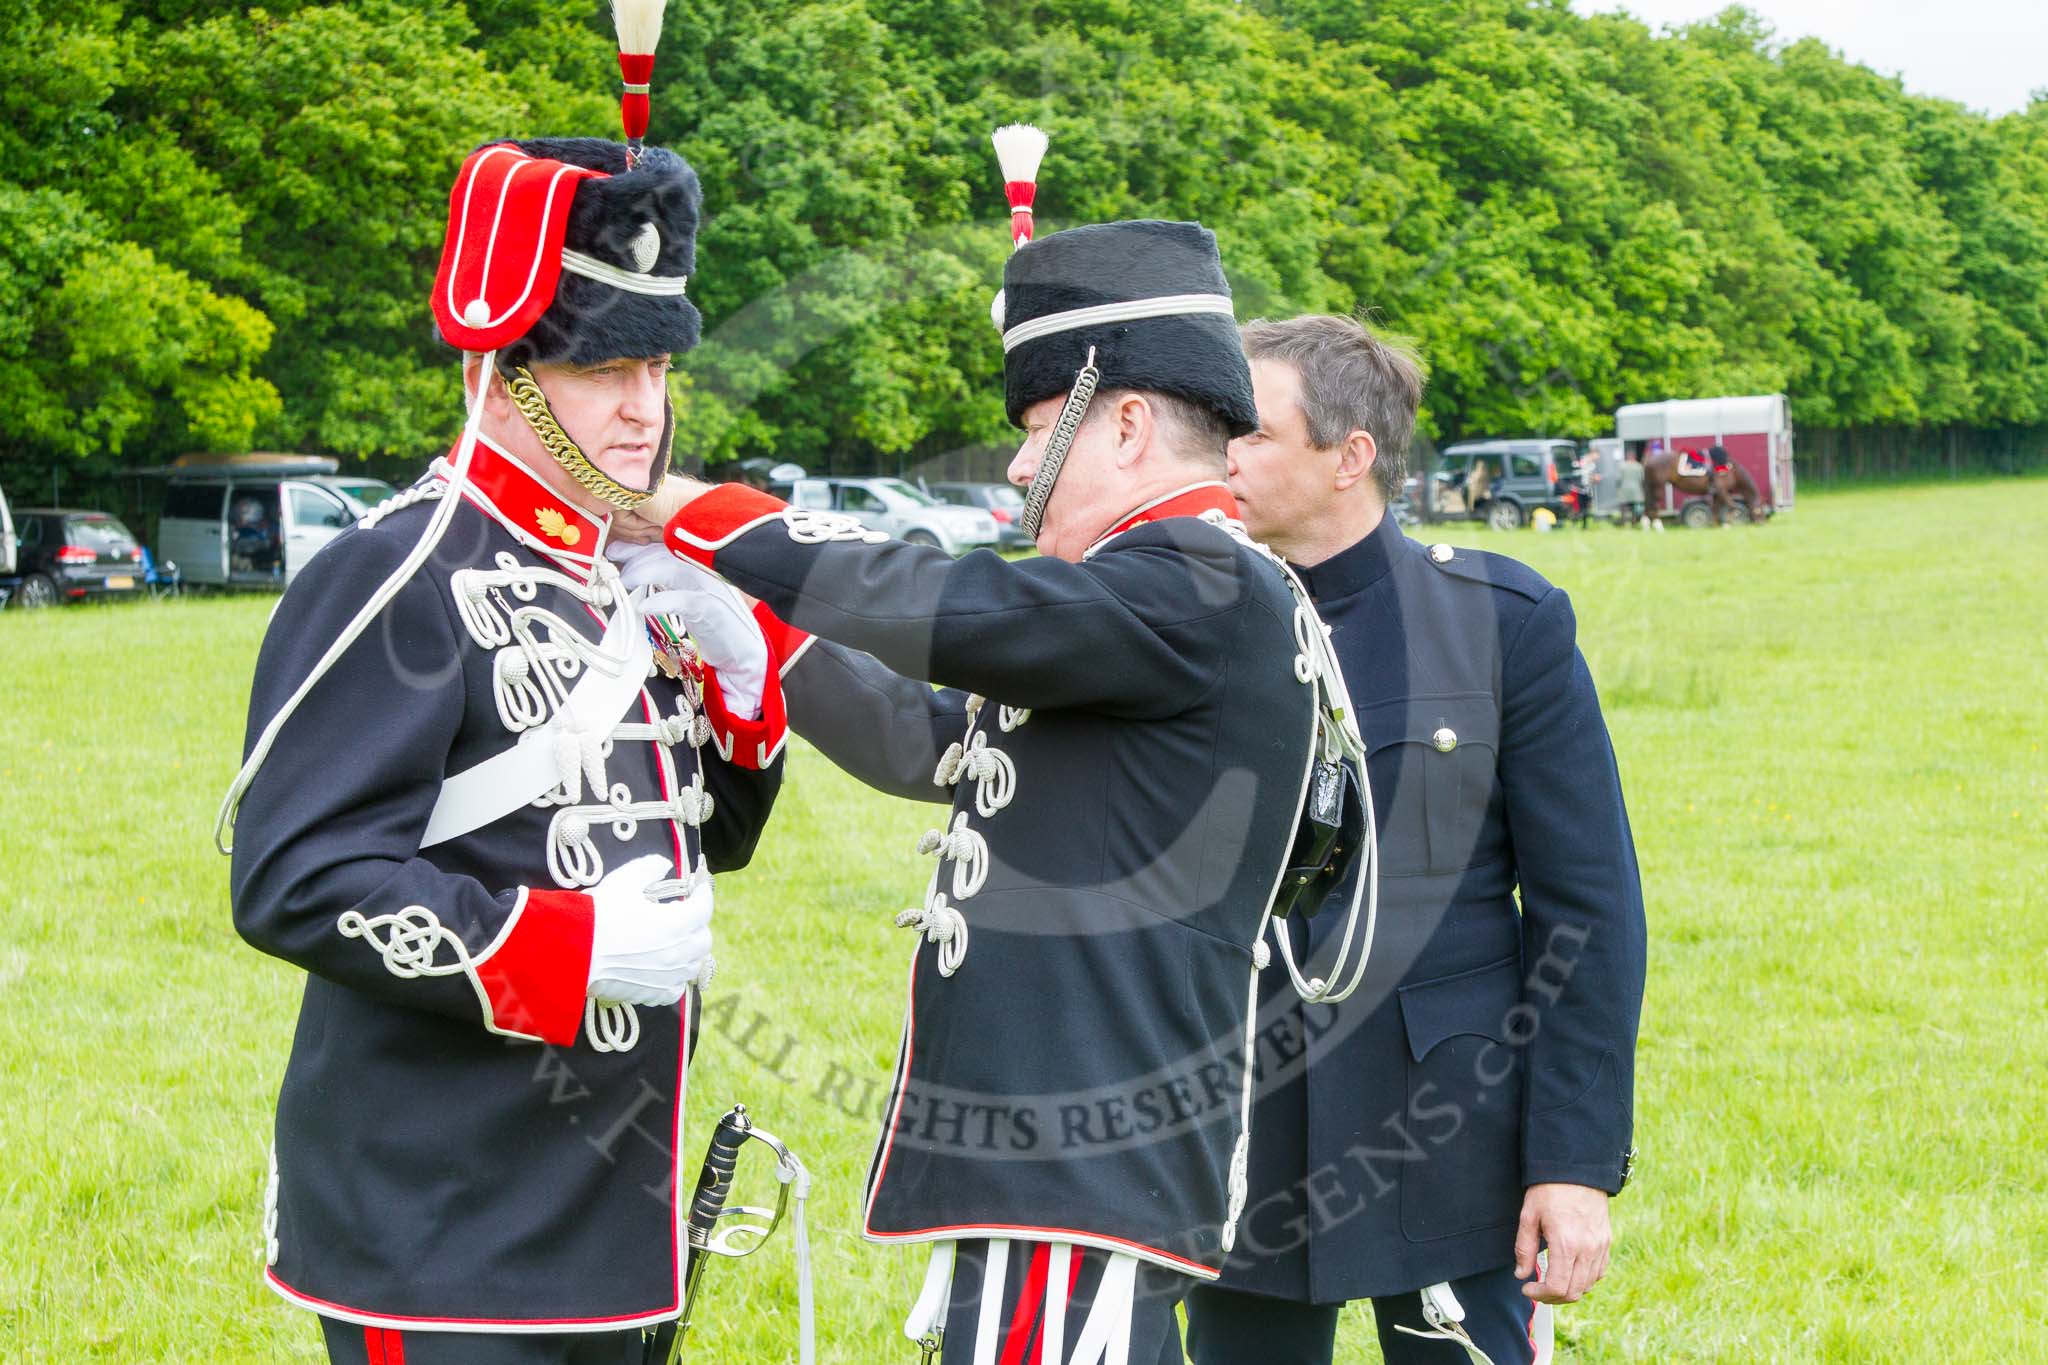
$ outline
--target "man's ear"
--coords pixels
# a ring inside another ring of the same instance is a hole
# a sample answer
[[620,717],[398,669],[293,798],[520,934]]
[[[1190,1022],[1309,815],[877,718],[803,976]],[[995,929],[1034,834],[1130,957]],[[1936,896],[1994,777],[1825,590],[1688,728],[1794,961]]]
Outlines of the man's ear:
[[1333,484],[1335,491],[1346,491],[1369,476],[1376,461],[1377,453],[1376,443],[1370,433],[1360,429],[1352,429],[1339,447],[1337,464],[1334,473]]
[[1118,438],[1115,462],[1118,469],[1128,469],[1136,464],[1150,446],[1156,443],[1159,429],[1157,413],[1142,395],[1127,391],[1119,398],[1115,410]]

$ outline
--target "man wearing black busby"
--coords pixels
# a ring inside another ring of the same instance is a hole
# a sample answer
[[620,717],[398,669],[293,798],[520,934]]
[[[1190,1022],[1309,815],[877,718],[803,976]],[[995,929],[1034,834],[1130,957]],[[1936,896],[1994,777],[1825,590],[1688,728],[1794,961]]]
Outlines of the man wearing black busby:
[[1143,221],[1078,227],[1029,242],[1029,182],[1006,163],[1018,240],[1000,297],[1007,416],[1025,433],[1010,476],[1028,489],[1023,519],[1043,557],[1013,563],[986,551],[957,560],[740,487],[673,486],[640,513],[641,528],[690,564],[714,570],[763,602],[795,728],[872,786],[946,807],[917,850],[936,858],[920,904],[895,918],[916,933],[899,1061],[867,1183],[863,1233],[874,1242],[929,1244],[927,1275],[904,1331],[947,1364],[1146,1365],[1179,1358],[1173,1307],[1190,1284],[1217,1274],[1245,1199],[1250,984],[1317,750],[1322,636],[1280,563],[1246,537],[1223,479],[1226,442],[1254,428],[1257,413],[1213,236],[1197,224]]
[[386,1365],[572,1361],[638,1365],[681,1309],[686,1257],[681,1190],[696,1173],[681,1151],[685,1080],[711,948],[712,873],[747,862],[780,782],[781,704],[763,641],[725,643],[725,670],[707,669],[606,555],[615,517],[643,503],[665,475],[674,423],[664,381],[671,355],[697,343],[700,317],[686,296],[700,206],[696,174],[673,152],[588,138],[489,143],[467,157],[456,180],[432,311],[442,339],[462,351],[469,416],[460,441],[419,482],[337,538],[309,563],[280,603],[256,665],[246,762],[223,807],[223,829],[239,814],[232,877],[235,925],[252,944],[307,971],[300,1022],[278,1101],[264,1228],[265,1280],[281,1296],[320,1315],[332,1360]]

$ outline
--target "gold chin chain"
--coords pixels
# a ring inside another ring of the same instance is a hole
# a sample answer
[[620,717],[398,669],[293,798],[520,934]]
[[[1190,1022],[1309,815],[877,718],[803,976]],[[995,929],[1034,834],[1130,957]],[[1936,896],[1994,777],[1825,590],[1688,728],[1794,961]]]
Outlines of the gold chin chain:
[[[634,489],[622,484],[594,465],[559,424],[531,372],[522,366],[515,368],[515,376],[504,381],[511,400],[531,426],[547,453],[585,489],[621,511],[632,511],[651,498],[654,489]],[[667,465],[668,450],[662,449],[654,467],[656,485]]]

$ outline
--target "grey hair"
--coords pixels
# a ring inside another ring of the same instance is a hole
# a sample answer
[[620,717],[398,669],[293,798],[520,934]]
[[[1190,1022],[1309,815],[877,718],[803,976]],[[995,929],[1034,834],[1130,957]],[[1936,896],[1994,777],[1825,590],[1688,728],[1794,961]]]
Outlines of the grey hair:
[[1353,318],[1329,315],[1305,315],[1285,320],[1255,320],[1240,329],[1248,358],[1288,363],[1299,375],[1301,404],[1310,442],[1318,449],[1331,449],[1343,442],[1352,430],[1365,430],[1378,448],[1372,474],[1384,502],[1400,495],[1407,473],[1408,455],[1428,370],[1415,346],[1406,339],[1380,335]]
[[1097,395],[1090,409],[1091,420],[1113,411],[1124,396],[1138,395],[1147,401],[1171,449],[1189,463],[1204,466],[1212,466],[1219,476],[1225,470],[1230,433],[1228,425],[1222,415],[1204,405],[1180,396],[1149,389],[1120,389],[1105,391]]

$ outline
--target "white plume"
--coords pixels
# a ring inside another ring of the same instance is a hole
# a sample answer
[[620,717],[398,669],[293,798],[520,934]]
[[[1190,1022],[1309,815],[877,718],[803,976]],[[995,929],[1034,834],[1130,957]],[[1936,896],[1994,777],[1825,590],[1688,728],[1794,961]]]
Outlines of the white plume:
[[994,130],[991,137],[1005,181],[1035,181],[1049,141],[1047,134],[1035,126],[1027,124],[1010,124]]
[[612,10],[620,51],[631,54],[654,53],[660,35],[666,0],[612,0]]

